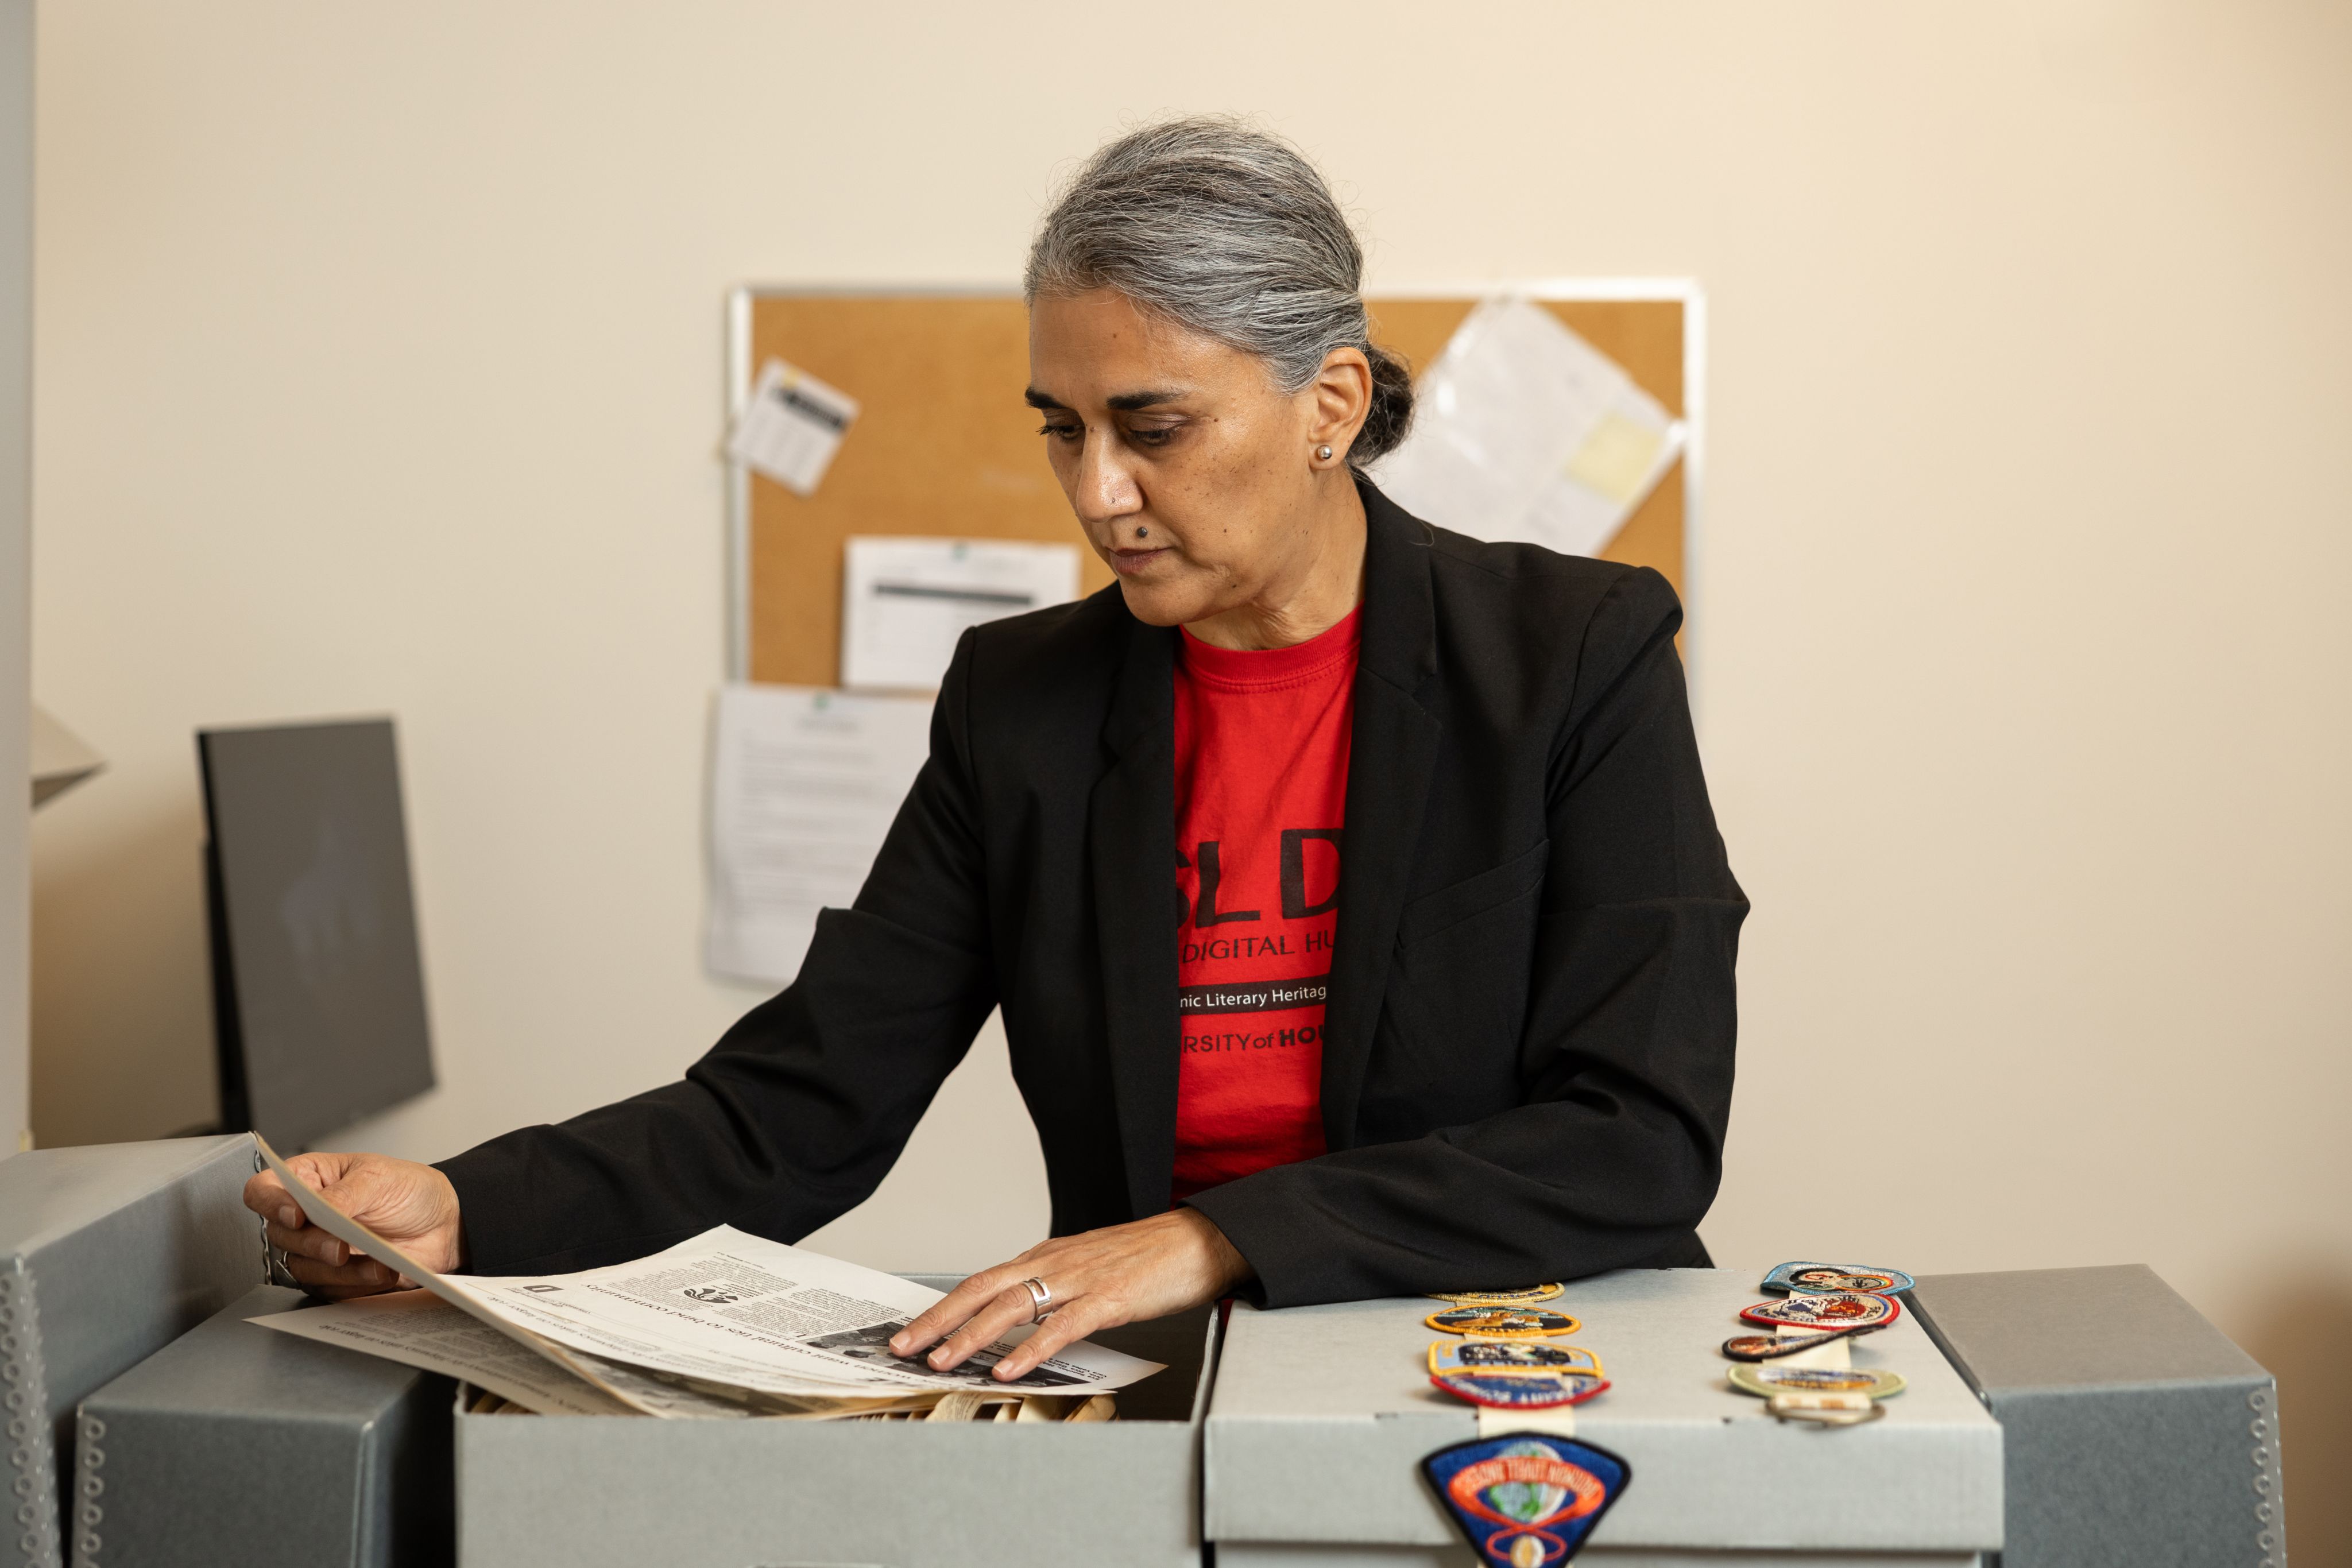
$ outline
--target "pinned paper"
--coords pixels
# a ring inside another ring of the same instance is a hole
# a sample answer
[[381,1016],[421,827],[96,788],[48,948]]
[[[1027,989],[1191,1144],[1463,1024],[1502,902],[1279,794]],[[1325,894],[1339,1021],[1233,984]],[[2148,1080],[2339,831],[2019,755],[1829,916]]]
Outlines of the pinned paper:
[[720,975],[781,986],[795,978],[822,909],[850,906],[929,751],[930,701],[906,697],[861,697],[801,686],[731,685],[720,693],[712,782],[710,904],[706,948],[708,967]]
[[856,399],[778,359],[766,361],[727,445],[727,456],[806,497],[815,492],[860,408]]
[[892,537],[852,537],[846,541],[841,678],[846,687],[933,691],[941,684],[961,636],[971,625],[1076,599],[1080,559],[1075,545],[1005,541]]
[[1489,540],[1532,542],[1568,554],[1590,555],[1602,549],[1673,464],[1684,443],[1685,428],[1622,370],[1544,308],[1522,298],[1487,300],[1473,311],[1419,381],[1414,422],[1405,442],[1375,467],[1374,476],[1393,500],[1430,521]]

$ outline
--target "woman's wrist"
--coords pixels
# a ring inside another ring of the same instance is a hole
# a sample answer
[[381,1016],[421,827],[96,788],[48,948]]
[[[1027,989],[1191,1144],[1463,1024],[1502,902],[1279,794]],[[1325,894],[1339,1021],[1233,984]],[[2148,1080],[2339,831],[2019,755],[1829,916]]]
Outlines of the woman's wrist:
[[1255,1269],[1210,1218],[1197,1209],[1181,1206],[1173,1211],[1192,1225],[1210,1257],[1211,1272],[1217,1283],[1216,1294],[1222,1296],[1255,1278]]

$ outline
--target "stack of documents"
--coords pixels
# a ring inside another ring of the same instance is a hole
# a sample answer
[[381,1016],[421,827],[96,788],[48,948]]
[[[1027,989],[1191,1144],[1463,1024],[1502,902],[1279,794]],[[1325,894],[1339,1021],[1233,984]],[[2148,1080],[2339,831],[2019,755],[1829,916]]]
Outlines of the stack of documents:
[[311,1222],[424,1288],[253,1319],[264,1326],[464,1379],[499,1402],[476,1409],[572,1415],[964,1420],[1098,1420],[1111,1417],[1110,1394],[1163,1367],[1082,1340],[1015,1381],[997,1381],[991,1370],[1034,1330],[1023,1326],[948,1373],[890,1354],[887,1342],[942,1293],[909,1281],[720,1227],[663,1252],[632,1262],[564,1275],[461,1279],[433,1272],[324,1201],[262,1144],[263,1155]]

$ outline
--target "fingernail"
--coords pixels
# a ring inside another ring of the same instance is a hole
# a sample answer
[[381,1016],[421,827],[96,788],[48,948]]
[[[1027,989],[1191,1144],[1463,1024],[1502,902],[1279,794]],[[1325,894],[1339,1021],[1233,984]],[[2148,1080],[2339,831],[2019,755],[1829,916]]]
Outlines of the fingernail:
[[298,1208],[289,1207],[279,1209],[278,1217],[278,1223],[285,1228],[293,1228],[299,1223],[299,1213]]

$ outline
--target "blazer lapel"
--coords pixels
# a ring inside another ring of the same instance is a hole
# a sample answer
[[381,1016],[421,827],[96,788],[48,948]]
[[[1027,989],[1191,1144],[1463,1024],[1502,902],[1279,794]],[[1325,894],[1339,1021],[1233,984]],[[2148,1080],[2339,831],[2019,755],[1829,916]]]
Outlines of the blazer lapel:
[[1088,827],[1093,890],[1102,967],[1112,1079],[1132,1213],[1139,1219],[1171,1206],[1181,1032],[1177,1015],[1179,924],[1175,855],[1172,745],[1174,631],[1132,622],[1118,685],[1102,736],[1115,760],[1092,792]]
[[1321,1065],[1321,1110],[1328,1149],[1353,1147],[1357,1111],[1443,727],[1423,704],[1436,672],[1434,616],[1426,528],[1361,480],[1368,526],[1363,632],[1355,692],[1338,919]]

